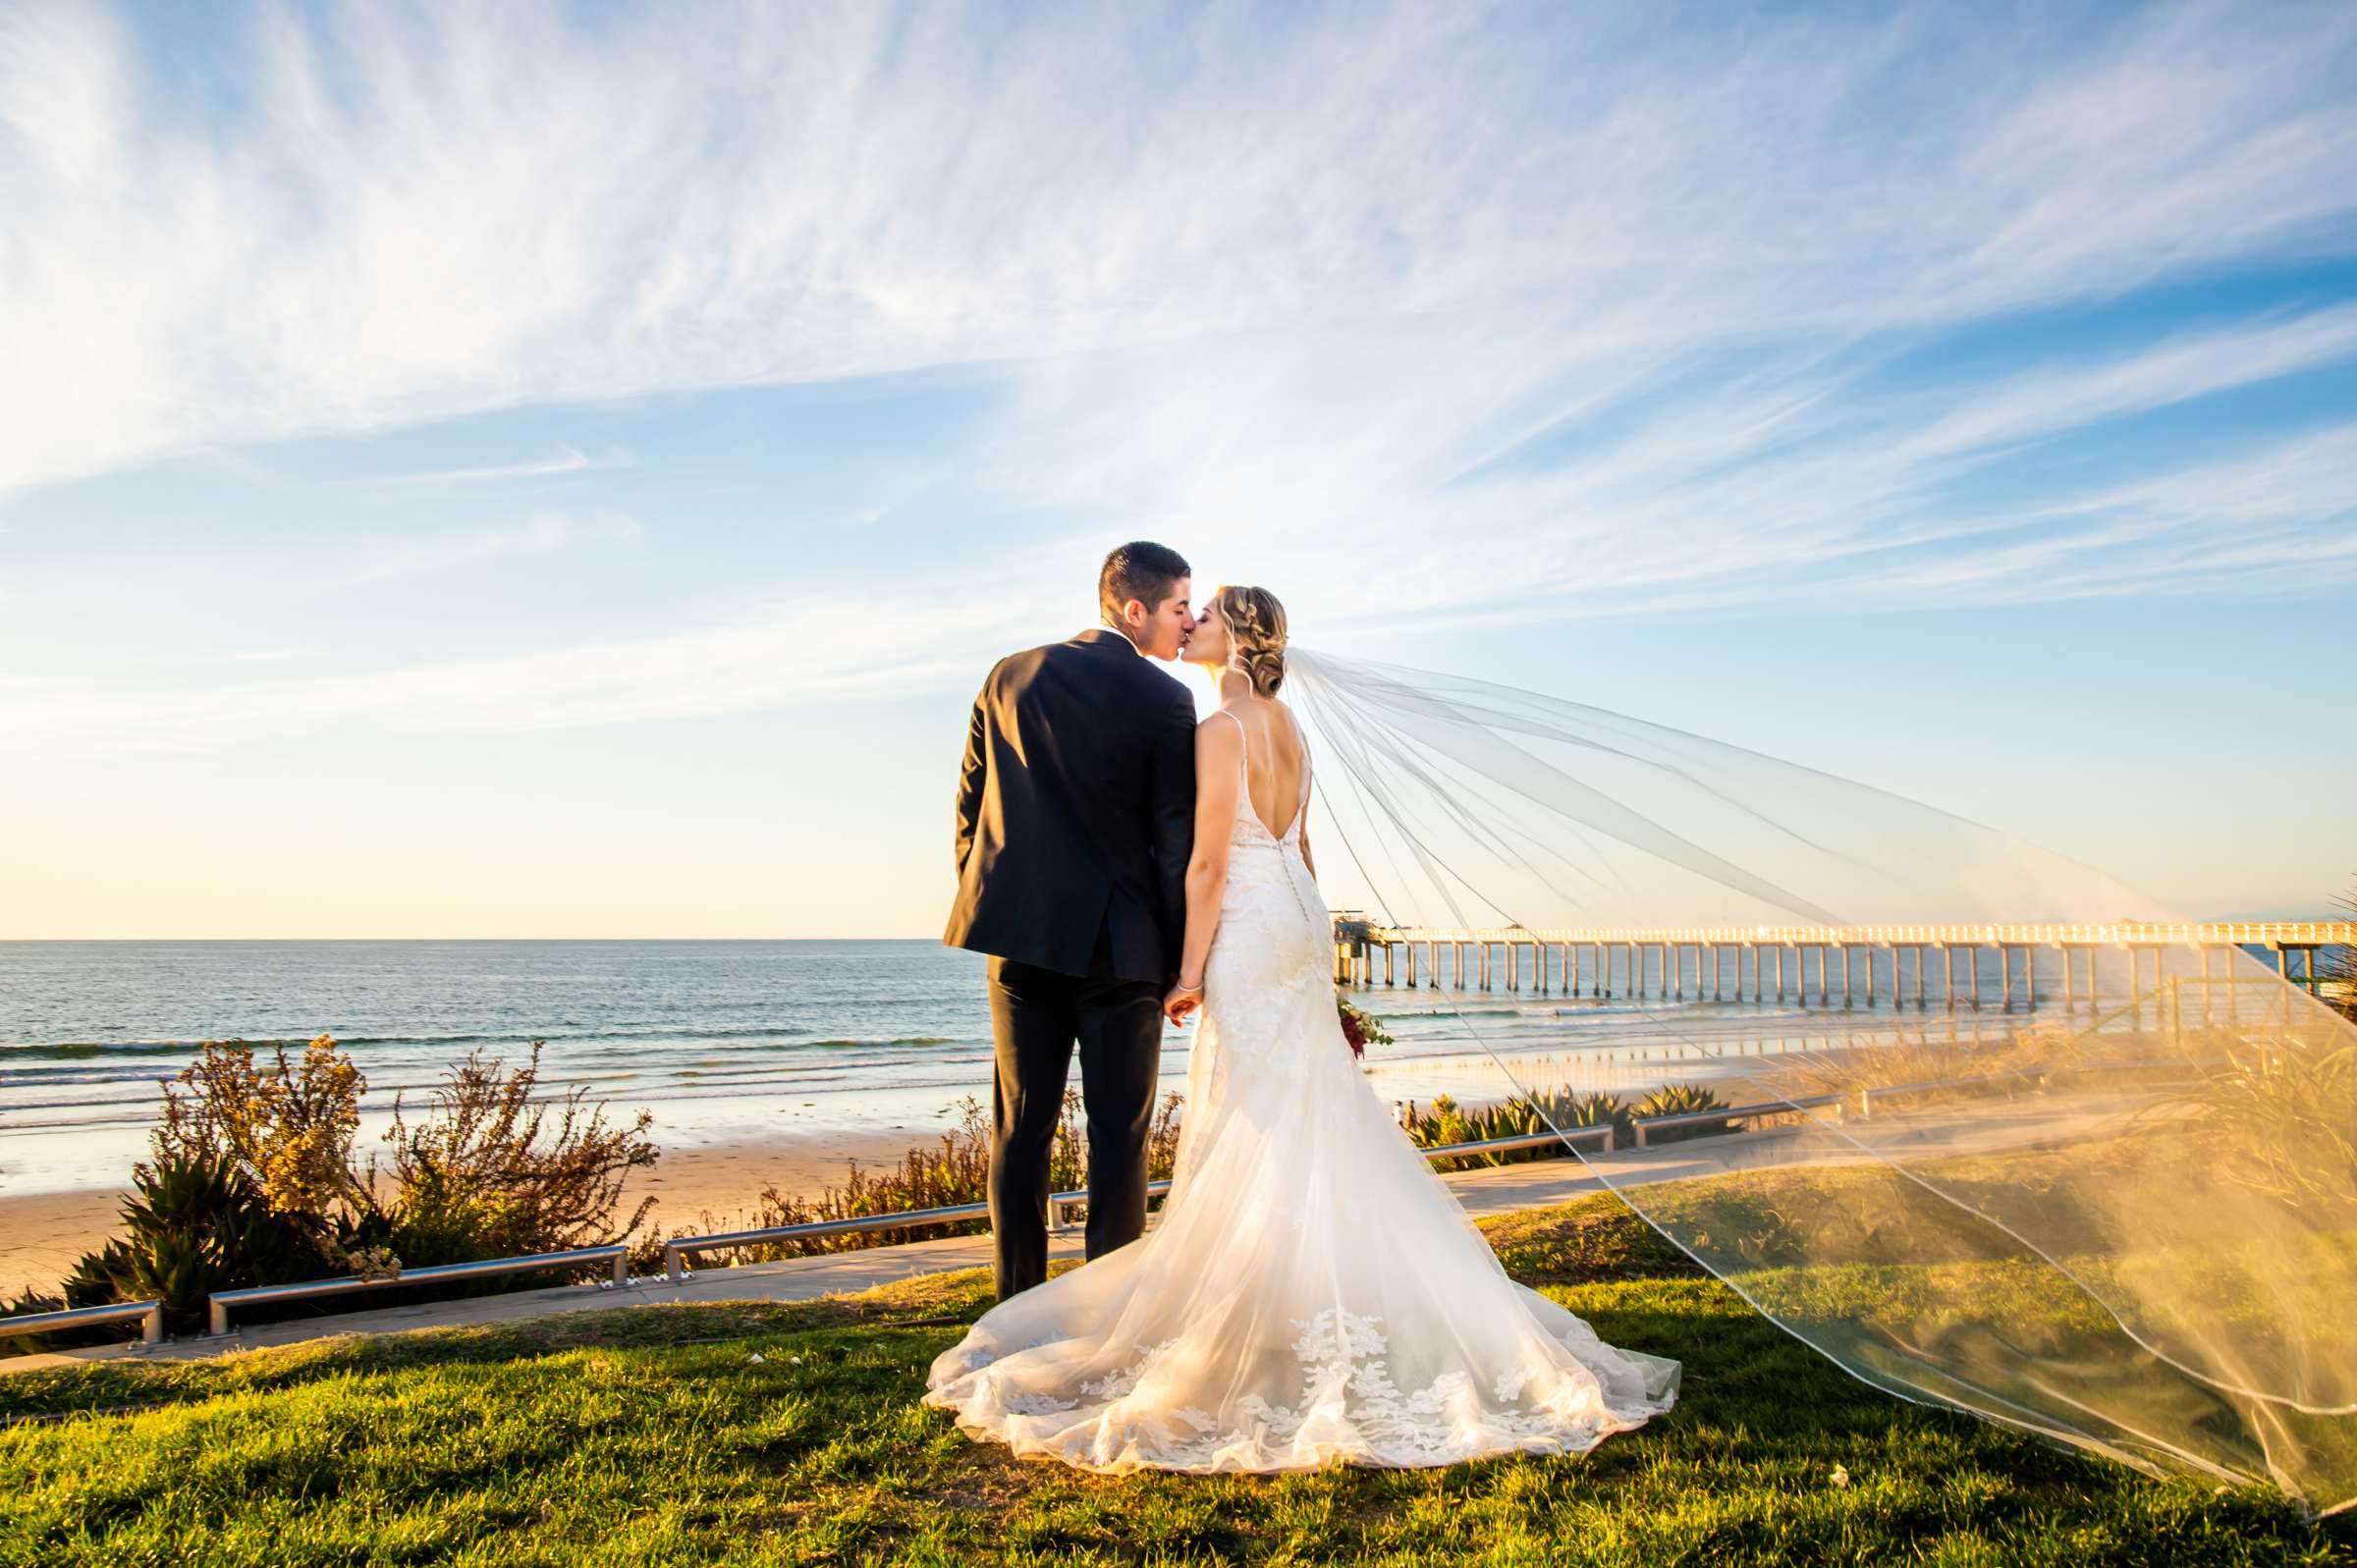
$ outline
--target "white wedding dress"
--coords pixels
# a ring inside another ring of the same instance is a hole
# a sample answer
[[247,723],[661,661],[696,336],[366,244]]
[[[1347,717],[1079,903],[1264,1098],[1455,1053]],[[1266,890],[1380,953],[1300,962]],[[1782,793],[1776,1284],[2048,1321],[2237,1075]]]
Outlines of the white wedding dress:
[[1276,1472],[1328,1465],[1433,1466],[1511,1451],[1583,1451],[1672,1405],[1678,1363],[1611,1346],[1567,1309],[1515,1282],[1362,1075],[1340,1029],[1331,973],[1331,921],[1298,843],[1310,778],[1305,751],[1299,801],[1282,837],[1254,814],[1244,759],[1224,903],[1207,966],[1172,1188],[1155,1228],[1136,1241],[998,1304],[930,1368],[925,1403],[952,1409],[965,1433],[1094,1471]]

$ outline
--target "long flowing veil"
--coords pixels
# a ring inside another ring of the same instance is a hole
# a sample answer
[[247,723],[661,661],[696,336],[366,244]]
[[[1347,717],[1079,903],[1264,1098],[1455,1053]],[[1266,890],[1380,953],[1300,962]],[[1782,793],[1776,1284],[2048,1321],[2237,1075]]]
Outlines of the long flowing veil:
[[[1500,1103],[1557,1134],[1637,1212],[1775,1322],[1867,1382],[2089,1447],[2150,1470],[2272,1482],[2327,1511],[2357,1499],[2357,1030],[2315,995],[2316,948],[2345,928],[2196,924],[2094,870],[2004,834],[1878,789],[1620,714],[1505,686],[1293,649],[1285,692],[1312,731],[1321,800],[1311,828],[1338,923],[1338,976],[1368,990],[1361,1002],[1421,1048],[1393,1074],[1398,1097]],[[1640,1118],[1630,1101],[1668,1085]]]

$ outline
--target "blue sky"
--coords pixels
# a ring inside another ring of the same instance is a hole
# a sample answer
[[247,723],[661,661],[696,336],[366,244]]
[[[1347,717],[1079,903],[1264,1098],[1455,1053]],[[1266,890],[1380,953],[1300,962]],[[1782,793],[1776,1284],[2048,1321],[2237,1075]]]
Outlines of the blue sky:
[[2345,702],[2357,541],[2357,9],[2322,4],[2051,7],[698,8],[367,8],[25,6],[0,19],[0,936],[931,936],[948,894],[948,797],[965,702],[993,656],[1088,622],[1097,557],[1135,535],[1178,545],[1212,582],[1257,580],[1286,597],[1300,640],[1555,690],[1880,784],[2079,854],[2195,914],[2321,913],[2357,872]]

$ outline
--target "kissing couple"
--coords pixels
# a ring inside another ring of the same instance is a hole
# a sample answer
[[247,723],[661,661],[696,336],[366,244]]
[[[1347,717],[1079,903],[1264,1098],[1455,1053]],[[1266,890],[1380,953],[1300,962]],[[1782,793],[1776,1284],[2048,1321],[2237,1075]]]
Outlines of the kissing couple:
[[[998,1303],[930,1367],[925,1403],[949,1409],[967,1434],[1092,1471],[1278,1472],[1330,1465],[1435,1466],[1513,1451],[1579,1452],[1671,1407],[1679,1364],[1609,1345],[1564,1307],[1514,1281],[1362,1074],[1343,1035],[1332,981],[1332,929],[1304,821],[1314,792],[1308,738],[1287,701],[1287,613],[1266,588],[1222,586],[1194,611],[1188,562],[1168,547],[1137,541],[1112,551],[1098,574],[1102,626],[1000,660],[973,704],[957,792],[957,894],[944,942],[985,953],[996,1056],[989,1187]],[[1049,1157],[1075,1050],[1086,1116],[1088,1188],[1084,1266],[1047,1278]],[[1167,1024],[1195,1021],[1173,1182],[1152,1234],[1146,1234],[1149,1133]],[[1197,665],[1215,683],[1218,703],[1203,719],[1169,663]]]

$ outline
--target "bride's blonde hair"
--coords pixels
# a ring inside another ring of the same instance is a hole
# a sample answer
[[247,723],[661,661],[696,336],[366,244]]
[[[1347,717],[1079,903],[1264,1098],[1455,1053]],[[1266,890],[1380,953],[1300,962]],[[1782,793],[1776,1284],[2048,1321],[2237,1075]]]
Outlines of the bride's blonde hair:
[[1273,697],[1284,682],[1286,669],[1287,619],[1283,606],[1275,596],[1263,588],[1228,585],[1217,589],[1211,604],[1229,633],[1228,667],[1246,675],[1258,696]]

